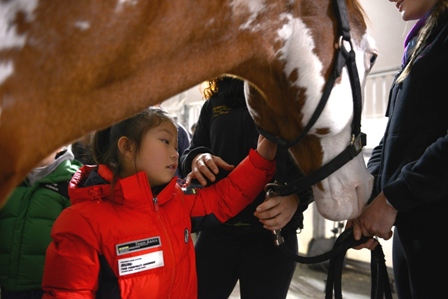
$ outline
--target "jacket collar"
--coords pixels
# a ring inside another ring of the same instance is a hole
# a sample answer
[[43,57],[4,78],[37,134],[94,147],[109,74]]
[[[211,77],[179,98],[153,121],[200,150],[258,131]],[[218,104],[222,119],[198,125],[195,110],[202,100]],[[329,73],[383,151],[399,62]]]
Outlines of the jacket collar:
[[[111,190],[111,182],[113,177],[113,173],[109,168],[104,165],[99,165],[97,171],[95,166],[85,165],[73,176],[69,186],[69,195],[72,204],[88,201],[100,202],[105,200],[128,207],[137,208],[149,205],[153,205],[153,200],[154,196],[149,185],[147,175],[143,172],[139,172],[131,176],[124,178],[119,178],[114,187],[113,193]],[[157,196],[158,204],[162,205],[167,202],[173,197],[177,183],[175,176],[161,191]]]

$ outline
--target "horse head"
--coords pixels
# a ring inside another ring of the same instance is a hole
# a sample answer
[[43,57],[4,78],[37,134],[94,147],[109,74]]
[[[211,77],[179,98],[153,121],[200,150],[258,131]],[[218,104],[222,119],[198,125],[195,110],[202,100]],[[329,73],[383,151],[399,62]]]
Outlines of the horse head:
[[[362,10],[356,1],[347,1],[351,28],[351,44],[343,44],[337,32],[338,24],[329,4],[318,1],[308,5],[308,10],[312,9],[313,13],[308,15],[298,14],[284,14],[282,20],[278,22],[276,30],[277,36],[272,51],[273,57],[268,70],[266,65],[261,64],[259,69],[252,67],[246,69],[254,70],[255,74],[246,74],[245,78],[256,78],[251,83],[246,85],[246,95],[252,116],[262,131],[286,141],[292,141],[309,129],[298,141],[290,144],[290,152],[305,175],[317,172],[345,149],[354,139],[352,128],[354,113],[358,112],[360,117],[361,110],[354,112],[354,100],[352,96],[352,88],[347,68],[343,69],[340,77],[336,80],[324,109],[311,128],[306,128],[322,97],[336,60],[336,49],[343,47],[351,48],[356,55],[356,63],[360,86],[364,87],[366,77],[377,57],[374,41],[368,33]],[[373,179],[368,172],[362,155],[358,155],[323,180],[313,186],[316,206],[321,215],[330,220],[344,220],[353,218],[359,215],[371,193]],[[257,29],[263,26],[252,26]]]
[[[10,192],[39,161],[61,145],[68,144],[95,130],[103,128],[126,118],[151,105],[157,104],[205,80],[224,74],[232,74],[248,81],[248,103],[255,121],[261,128],[287,140],[293,139],[302,131],[317,103],[334,62],[335,50],[338,40],[335,10],[329,1],[247,0],[196,1],[193,7],[190,1],[183,0],[113,1],[108,0],[86,1],[0,1],[1,26],[0,33],[0,205],[4,202]],[[320,117],[302,141],[289,149],[305,175],[319,168],[340,151],[350,140],[350,125],[353,113],[350,87],[345,69],[334,86],[327,104]],[[360,156],[359,156],[314,187],[315,200],[321,214],[330,219],[347,219],[357,215],[370,194],[370,177]],[[366,25],[359,4],[354,0],[347,0],[347,8],[360,77],[364,81],[374,50],[366,34]]]

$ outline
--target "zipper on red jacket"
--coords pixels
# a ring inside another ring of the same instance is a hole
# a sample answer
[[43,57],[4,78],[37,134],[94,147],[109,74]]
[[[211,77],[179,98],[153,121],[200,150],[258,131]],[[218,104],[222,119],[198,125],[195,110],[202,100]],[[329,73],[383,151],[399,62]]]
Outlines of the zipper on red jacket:
[[[161,215],[164,214],[157,213],[156,216],[161,224],[161,225],[160,229],[163,230],[164,235],[168,237],[166,239],[167,241],[166,248],[170,251],[172,260],[176,260],[174,258],[175,255],[173,247],[173,243],[170,235],[166,228],[167,228],[167,225],[165,221]],[[176,277],[177,269],[176,264],[174,264],[173,270],[171,274],[171,285],[172,287],[174,285],[175,275]],[[155,209],[156,212],[160,211],[159,210],[158,199],[157,197],[153,197],[153,202]],[[166,294],[169,295],[167,298],[171,298],[172,294]]]
[[159,198],[155,197],[154,196],[153,201],[156,213],[157,212],[159,211],[158,199]]

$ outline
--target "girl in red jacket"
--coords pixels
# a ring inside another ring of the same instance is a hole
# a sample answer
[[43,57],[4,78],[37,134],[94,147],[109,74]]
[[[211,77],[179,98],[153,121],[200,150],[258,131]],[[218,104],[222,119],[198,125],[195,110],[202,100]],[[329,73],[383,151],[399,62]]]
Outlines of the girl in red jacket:
[[175,122],[167,113],[158,108],[148,108],[135,116],[95,134],[92,146],[97,166],[84,166],[74,175],[69,187],[69,193],[72,205],[59,216],[52,229],[52,243],[48,246],[43,281],[44,299],[55,298],[128,298],[197,298],[197,286],[194,247],[190,236],[193,229],[224,222],[242,210],[258,194],[274,175],[276,145],[260,136],[256,152],[252,150],[227,178],[212,186],[198,190],[181,188],[176,181],[175,173],[178,166],[177,133]]

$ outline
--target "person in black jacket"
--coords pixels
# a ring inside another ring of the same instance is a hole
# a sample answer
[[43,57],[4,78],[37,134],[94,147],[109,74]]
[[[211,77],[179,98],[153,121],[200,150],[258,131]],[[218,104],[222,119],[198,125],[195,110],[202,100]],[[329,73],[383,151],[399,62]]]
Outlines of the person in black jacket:
[[[405,41],[405,52],[402,69],[395,79],[390,92],[388,107],[386,114],[389,118],[385,133],[380,143],[373,151],[367,169],[376,177],[371,201],[360,217],[348,223],[348,227],[353,226],[355,238],[359,239],[361,235],[376,236],[388,240],[394,233],[393,244],[393,266],[396,285],[399,298],[440,298],[445,296],[446,288],[448,261],[444,245],[448,240],[448,222],[446,217],[448,210],[448,97],[447,89],[448,77],[448,0],[393,0],[401,13],[403,20],[419,20],[411,30]],[[374,248],[376,241],[371,238],[363,247]]]
[[[283,255],[273,242],[271,230],[280,229],[288,247],[298,252],[297,230],[303,228],[303,213],[312,199],[311,188],[300,193],[284,197],[274,197],[265,202],[265,192],[260,193],[253,203],[226,223],[210,229],[200,231],[195,244],[198,276],[198,298],[228,298],[239,279],[241,298],[286,298],[291,280],[296,267],[296,262]],[[190,145],[181,158],[181,168],[184,174],[189,174],[186,179],[187,186],[194,179],[204,186],[218,181],[227,175],[245,156],[248,151],[256,146],[259,134],[254,122],[249,113],[244,96],[244,81],[231,77],[224,76],[210,81],[209,86],[203,92],[207,100],[203,106]],[[288,164],[290,168],[287,177],[294,178],[302,175],[291,159]],[[275,159],[279,159],[279,150]]]

